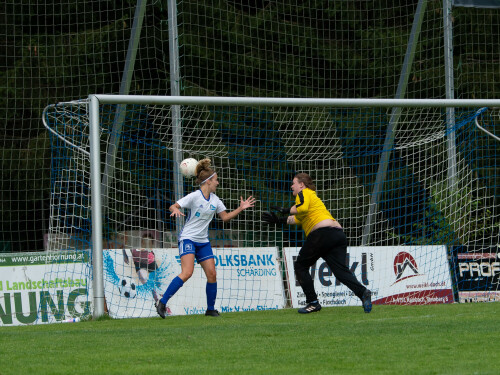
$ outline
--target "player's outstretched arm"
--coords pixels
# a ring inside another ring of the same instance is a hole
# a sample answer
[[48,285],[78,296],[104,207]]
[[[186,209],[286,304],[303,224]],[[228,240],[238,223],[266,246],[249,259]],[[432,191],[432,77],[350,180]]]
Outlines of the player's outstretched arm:
[[234,218],[240,213],[244,210],[248,208],[254,207],[256,200],[252,195],[245,200],[244,201],[242,197],[240,197],[240,206],[236,209],[235,210],[228,213],[228,212],[224,211],[219,213],[219,217],[225,222],[232,220]]
[[242,199],[244,198],[240,196],[240,208],[243,210],[248,209],[246,208],[254,207],[255,202],[256,200],[257,199],[252,196],[250,196],[245,200]]
[[169,211],[171,212],[171,217],[175,217],[186,216],[180,210],[181,208],[179,204],[177,203],[175,203],[169,207]]

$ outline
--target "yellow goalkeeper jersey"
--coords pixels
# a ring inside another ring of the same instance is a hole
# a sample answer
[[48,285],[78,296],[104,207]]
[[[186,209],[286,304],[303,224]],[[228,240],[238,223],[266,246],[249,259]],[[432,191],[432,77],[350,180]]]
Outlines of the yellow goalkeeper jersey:
[[335,220],[326,208],[324,204],[314,191],[308,188],[306,188],[297,194],[296,199],[296,206],[298,213],[294,216],[296,224],[301,225],[307,237],[308,236],[312,228],[318,223],[326,219],[330,219]]

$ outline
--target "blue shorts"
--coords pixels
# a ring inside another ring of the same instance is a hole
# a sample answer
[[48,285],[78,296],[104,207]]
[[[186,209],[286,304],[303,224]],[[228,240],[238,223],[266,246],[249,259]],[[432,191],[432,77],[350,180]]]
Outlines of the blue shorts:
[[210,242],[202,243],[194,242],[188,239],[186,239],[179,242],[179,253],[180,257],[187,254],[194,254],[197,261],[199,263],[211,258],[215,258],[212,249]]

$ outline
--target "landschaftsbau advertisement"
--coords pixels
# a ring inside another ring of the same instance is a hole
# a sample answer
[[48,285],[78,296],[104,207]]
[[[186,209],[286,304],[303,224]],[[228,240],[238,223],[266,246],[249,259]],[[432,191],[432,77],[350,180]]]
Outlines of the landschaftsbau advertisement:
[[71,319],[81,319],[90,315],[91,309],[90,280],[88,262],[88,251],[65,251],[63,252],[46,252],[11,254],[0,254],[0,326],[7,326],[61,322]]

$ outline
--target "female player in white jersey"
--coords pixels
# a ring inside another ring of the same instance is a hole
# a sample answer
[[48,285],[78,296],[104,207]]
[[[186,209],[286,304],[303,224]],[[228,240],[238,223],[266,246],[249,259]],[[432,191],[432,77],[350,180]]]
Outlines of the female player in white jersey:
[[156,304],[157,313],[165,319],[167,302],[193,274],[195,257],[207,276],[206,290],[207,300],[207,309],[205,315],[217,317],[219,314],[215,307],[217,288],[216,273],[214,255],[208,237],[208,227],[216,212],[224,222],[231,220],[244,210],[254,206],[255,199],[251,196],[244,200],[240,196],[240,206],[233,211],[228,213],[224,204],[215,194],[216,189],[219,184],[217,174],[211,167],[211,159],[203,159],[197,164],[195,172],[196,182],[200,184],[200,189],[193,192],[180,199],[169,208],[172,217],[185,216],[180,209],[189,209],[188,216],[179,237],[179,251],[181,262],[181,273],[172,280],[163,296]]

